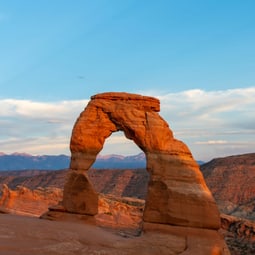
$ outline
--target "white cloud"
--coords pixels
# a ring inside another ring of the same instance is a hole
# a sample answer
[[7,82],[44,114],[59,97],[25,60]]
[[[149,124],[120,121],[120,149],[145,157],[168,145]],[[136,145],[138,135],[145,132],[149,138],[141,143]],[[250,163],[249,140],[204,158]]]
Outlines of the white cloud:
[[[176,93],[158,93],[154,90],[153,94],[146,92],[139,92],[139,93],[156,97],[160,99],[161,103],[161,110],[160,115],[168,122],[170,127],[174,132],[175,137],[183,141],[188,145],[196,159],[205,160],[225,155],[238,154],[254,151],[255,145],[255,120],[254,116],[255,102],[255,87],[245,88],[217,91],[205,91],[200,89],[184,91]],[[71,134],[72,128],[76,119],[87,104],[88,100],[49,102],[38,102],[26,100],[5,99],[0,101],[0,150],[6,153],[11,153],[15,151],[36,154],[58,154],[62,153],[69,154],[69,141]],[[137,154],[140,150],[132,141],[128,140],[119,132],[107,139],[102,153],[107,154],[113,153],[132,154]]]
[[36,102],[25,100],[6,99],[4,100],[0,100],[0,141],[1,150],[7,153],[11,153],[15,151],[21,152],[25,152],[33,154],[58,154],[62,153],[69,154],[69,142],[73,125],[79,115],[87,104],[89,100],[51,102]]
[[102,155],[115,154],[134,155],[135,155],[141,152],[141,149],[131,140],[126,138],[123,132],[115,132],[107,139],[106,139],[103,150],[100,152]]
[[1,151],[7,153],[20,152],[24,152],[35,155],[44,155],[65,154],[69,155],[69,137],[65,136],[64,137],[58,136],[52,137],[48,136],[50,137],[26,137],[10,138],[1,140],[0,145]]
[[228,142],[224,140],[210,140],[208,141],[199,141],[194,143],[196,144],[207,145],[222,144],[227,144]]
[[81,112],[88,102],[88,100],[67,101],[51,102],[36,102],[29,100],[4,99],[6,100],[0,100],[0,117],[8,116],[12,116],[26,118],[54,120],[64,119],[68,118],[74,114],[72,113],[79,111]]
[[[248,88],[244,88],[228,90],[216,91],[190,90],[177,93],[171,93],[158,97],[161,102],[161,115],[167,120],[175,135],[179,139],[187,143],[193,154],[198,159],[208,160],[214,157],[218,157],[222,155],[229,155],[233,153],[241,153],[255,151],[253,145],[246,141],[255,140],[255,133],[254,129],[255,123],[254,117],[255,99],[255,86]],[[242,146],[239,145],[242,141]]]

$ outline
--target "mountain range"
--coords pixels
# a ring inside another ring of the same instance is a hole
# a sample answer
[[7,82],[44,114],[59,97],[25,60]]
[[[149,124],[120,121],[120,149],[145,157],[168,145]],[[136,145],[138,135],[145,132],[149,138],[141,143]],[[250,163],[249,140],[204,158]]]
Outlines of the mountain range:
[[[16,153],[10,154],[0,153],[0,171],[9,170],[19,170],[32,169],[49,170],[53,170],[64,169],[69,168],[70,160],[70,156],[64,155],[49,155],[35,156],[25,153]],[[123,169],[146,168],[146,159],[144,153],[139,153],[141,154],[131,156],[127,156],[117,155],[113,154],[104,156],[98,155],[96,160],[92,167],[98,169]]]
[[[56,170],[69,168],[70,160],[70,156],[64,155],[38,155],[36,156],[25,153],[18,153],[6,154],[0,151],[0,171],[13,170],[24,170],[28,169],[47,170]],[[145,154],[142,152],[136,155],[126,156],[114,154],[106,155],[98,155],[96,161],[91,167],[97,169],[131,169],[146,168],[146,159]],[[205,162],[202,161],[197,161],[198,164],[201,165]]]

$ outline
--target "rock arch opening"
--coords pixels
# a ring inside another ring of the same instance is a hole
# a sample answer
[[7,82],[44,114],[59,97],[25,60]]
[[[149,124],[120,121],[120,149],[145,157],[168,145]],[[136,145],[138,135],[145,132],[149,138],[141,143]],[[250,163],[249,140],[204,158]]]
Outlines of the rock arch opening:
[[147,164],[146,168],[150,175],[146,200],[145,209],[143,215],[144,226],[156,223],[183,226],[214,229],[218,229],[220,223],[219,212],[215,202],[191,153],[185,144],[175,139],[167,123],[158,113],[160,109],[158,99],[144,96],[126,93],[103,93],[91,97],[91,100],[85,109],[80,115],[75,124],[73,130],[70,144],[71,154],[71,161],[69,175],[64,188],[63,206],[66,211],[70,213],[81,214],[93,218],[98,212],[98,195],[88,177],[88,171],[94,162],[98,153],[102,150],[105,140],[114,132],[122,130],[127,138],[133,140],[136,145],[143,150],[146,156]]
[[136,235],[140,233],[142,229],[142,220],[146,197],[149,177],[149,175],[146,169],[146,160],[144,152],[137,147],[132,140],[127,139],[122,131],[117,131],[105,140],[103,148],[89,172],[89,177],[95,189],[99,193],[98,208],[98,213],[95,217],[98,225],[118,229]]
[[133,156],[144,152],[132,141],[134,140],[128,139],[126,138],[124,132],[121,130],[114,132],[106,139],[104,143],[103,148],[99,153],[99,155],[105,156],[110,155],[132,156]]

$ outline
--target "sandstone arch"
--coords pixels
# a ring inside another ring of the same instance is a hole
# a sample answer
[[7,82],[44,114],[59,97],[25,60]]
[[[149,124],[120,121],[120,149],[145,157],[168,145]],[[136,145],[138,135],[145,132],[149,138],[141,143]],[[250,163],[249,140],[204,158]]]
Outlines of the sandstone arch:
[[71,155],[70,173],[64,188],[64,192],[63,205],[66,211],[73,213],[89,215],[93,216],[97,214],[98,206],[98,195],[94,190],[87,176],[86,172],[94,162],[97,155],[103,147],[106,138],[114,132],[122,130],[127,138],[132,140],[143,150],[146,155],[147,163],[147,170],[150,174],[150,180],[148,186],[148,193],[143,218],[145,222],[204,228],[219,229],[219,213],[214,200],[204,181],[203,177],[196,162],[194,160],[191,153],[185,144],[175,139],[167,123],[161,117],[158,113],[160,110],[160,104],[159,100],[152,97],[143,96],[134,94],[117,93],[104,93],[93,96],[84,111],[81,113],[74,126],[70,143]]

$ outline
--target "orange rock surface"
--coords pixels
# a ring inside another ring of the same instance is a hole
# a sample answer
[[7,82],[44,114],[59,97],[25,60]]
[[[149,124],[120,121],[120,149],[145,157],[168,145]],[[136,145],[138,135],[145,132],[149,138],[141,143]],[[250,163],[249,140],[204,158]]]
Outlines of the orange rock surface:
[[71,150],[70,179],[65,183],[63,204],[67,211],[77,213],[82,213],[90,215],[96,215],[98,201],[92,185],[89,180],[85,181],[88,177],[86,172],[94,162],[97,155],[103,147],[106,138],[118,130],[122,130],[127,138],[132,140],[145,152],[147,161],[147,170],[150,174],[146,204],[144,214],[144,221],[148,222],[205,228],[218,229],[220,225],[220,219],[218,210],[214,200],[210,192],[205,183],[202,175],[197,164],[194,160],[191,153],[185,144],[175,139],[172,132],[167,124],[158,113],[160,109],[159,100],[149,97],[125,93],[103,93],[91,97],[91,100],[76,122],[73,129],[70,145]]
[[32,216],[39,217],[42,213],[47,211],[49,206],[55,205],[59,203],[62,199],[63,195],[63,191],[58,188],[40,188],[33,190],[31,190],[23,186],[18,186],[16,190],[9,189],[7,185],[3,185],[1,192],[2,194],[0,198],[0,206],[3,211],[15,214]]
[[120,197],[110,195],[106,195],[100,194],[98,208],[98,213],[96,216],[96,220],[98,225],[103,226],[120,229],[124,229],[129,230],[133,232],[139,233],[142,228],[142,218],[144,207],[145,201],[140,199]]
[[[120,213],[108,208],[109,203],[99,199],[99,195],[95,190],[89,178],[88,171],[96,159],[97,155],[102,149],[106,138],[116,131],[123,131],[127,138],[133,140],[136,145],[143,150],[146,156],[149,179],[142,224],[142,231],[146,236],[166,234],[165,241],[170,244],[163,248],[162,244],[156,244],[157,250],[153,250],[150,239],[150,249],[137,250],[122,254],[189,254],[228,255],[229,252],[222,237],[217,232],[220,226],[220,217],[218,209],[210,191],[207,187],[197,164],[187,146],[173,137],[173,134],[165,120],[158,114],[160,107],[159,100],[151,97],[125,93],[104,93],[93,96],[85,109],[80,115],[74,126],[70,143],[71,155],[71,160],[69,172],[64,188],[62,203],[45,214],[44,217],[59,220],[78,220],[92,224],[96,224],[96,219],[100,214],[98,207],[107,208],[108,212],[101,212],[101,220],[104,213],[111,220],[116,221],[116,217],[125,217],[126,208],[115,200],[115,207],[121,207]],[[174,245],[178,243],[178,247],[176,251]],[[128,215],[128,221],[132,218]],[[105,217],[103,222],[107,222]]]

